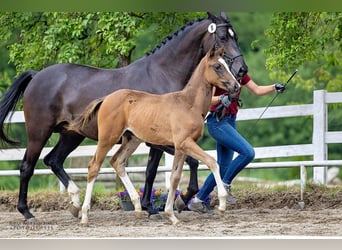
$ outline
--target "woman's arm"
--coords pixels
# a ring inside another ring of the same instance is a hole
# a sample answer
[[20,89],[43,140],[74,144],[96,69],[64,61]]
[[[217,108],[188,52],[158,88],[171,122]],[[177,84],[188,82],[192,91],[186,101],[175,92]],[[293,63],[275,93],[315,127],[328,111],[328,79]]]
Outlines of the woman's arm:
[[244,85],[249,91],[255,95],[260,96],[266,95],[271,93],[275,91],[275,84],[267,85],[263,86],[261,85],[257,85],[252,79],[250,80],[249,80],[247,84]]

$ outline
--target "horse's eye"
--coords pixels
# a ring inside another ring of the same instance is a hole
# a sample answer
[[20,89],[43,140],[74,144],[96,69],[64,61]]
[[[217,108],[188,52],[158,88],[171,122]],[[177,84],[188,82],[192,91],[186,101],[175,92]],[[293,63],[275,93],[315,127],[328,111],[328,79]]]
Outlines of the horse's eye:
[[221,36],[219,37],[222,42],[224,42],[228,40],[227,37],[228,36]]

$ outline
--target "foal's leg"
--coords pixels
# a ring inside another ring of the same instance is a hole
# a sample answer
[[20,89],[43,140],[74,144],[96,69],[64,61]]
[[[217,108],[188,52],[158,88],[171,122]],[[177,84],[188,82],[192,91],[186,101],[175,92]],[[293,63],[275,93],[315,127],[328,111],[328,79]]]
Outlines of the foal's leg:
[[[157,211],[153,210],[152,205],[150,202],[151,193],[153,184],[157,171],[160,159],[164,151],[169,154],[174,155],[175,151],[174,147],[170,146],[153,145],[148,143],[145,143],[152,148],[150,150],[149,158],[146,170],[146,178],[144,192],[142,201],[142,205],[143,209],[147,209],[149,215],[157,213]],[[195,159],[189,156],[187,156],[185,160],[188,164],[190,169],[190,179],[186,194],[184,195],[182,194],[177,197],[175,205],[178,211],[181,212],[194,195],[198,192],[199,188],[198,187],[198,181],[197,174],[199,162]]]
[[98,174],[101,166],[108,152],[112,147],[114,144],[106,142],[102,144],[102,141],[99,141],[96,151],[95,155],[93,157],[90,161],[88,166],[88,170],[87,185],[86,192],[82,208],[82,213],[81,224],[87,224],[88,222],[88,212],[90,209],[90,205],[92,192],[95,181]]
[[134,186],[131,181],[125,169],[128,161],[129,156],[134,152],[141,142],[142,141],[132,134],[127,131],[122,137],[122,142],[121,146],[112,158],[111,157],[110,163],[115,170],[117,175],[119,176],[122,182],[126,188],[130,196],[131,200],[134,205],[136,212],[140,214],[142,209],[141,208],[140,198],[137,193]]
[[218,191],[219,205],[218,210],[223,211],[225,211],[226,207],[226,201],[227,193],[223,185],[223,183],[220,174],[218,165],[215,159],[201,149],[196,143],[196,142],[189,138],[188,137],[181,145],[182,150],[185,154],[189,155],[206,164],[213,173],[217,185]]
[[190,169],[190,177],[189,184],[187,189],[187,193],[184,195],[182,194],[177,197],[175,204],[176,208],[179,213],[183,210],[186,205],[198,191],[199,190],[198,183],[198,168],[199,164],[198,160],[195,159],[189,156],[187,156],[185,160],[188,164]]
[[170,179],[170,187],[165,208],[165,212],[168,216],[173,225],[179,223],[179,221],[175,215],[174,214],[173,206],[174,202],[175,193],[180,180],[184,162],[186,155],[177,150],[175,152],[172,171]]

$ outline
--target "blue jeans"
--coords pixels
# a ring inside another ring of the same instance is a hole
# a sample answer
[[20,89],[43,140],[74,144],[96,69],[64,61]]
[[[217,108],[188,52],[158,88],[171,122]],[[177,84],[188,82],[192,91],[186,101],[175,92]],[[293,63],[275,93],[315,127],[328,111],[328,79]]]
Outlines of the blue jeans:
[[[247,165],[254,159],[255,153],[253,147],[240,135],[236,129],[236,115],[226,116],[219,121],[211,114],[207,119],[207,126],[209,134],[216,140],[217,158],[221,177],[223,182],[230,185],[235,176]],[[212,173],[206,178],[206,179],[197,196],[200,200],[205,200],[212,191],[216,185],[216,182]],[[239,154],[233,161],[233,155],[235,151]]]

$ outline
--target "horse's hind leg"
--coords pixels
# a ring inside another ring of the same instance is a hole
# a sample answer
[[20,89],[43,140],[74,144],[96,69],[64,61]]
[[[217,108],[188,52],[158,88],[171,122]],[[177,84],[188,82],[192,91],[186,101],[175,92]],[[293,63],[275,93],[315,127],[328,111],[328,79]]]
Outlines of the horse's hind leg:
[[[47,140],[51,136],[52,131],[45,131],[45,134],[43,129],[37,127],[36,129],[39,129],[39,131],[35,131],[35,129],[29,130],[29,126],[27,124],[27,135],[28,139],[27,148],[23,159],[20,166],[20,183],[18,204],[17,208],[19,212],[23,214],[26,219],[30,219],[34,217],[30,212],[27,203],[27,198],[28,188],[29,182],[34,172],[34,168],[39,158],[41,152]],[[38,137],[35,135],[37,134],[41,135]]]
[[170,179],[170,187],[165,208],[165,212],[168,216],[172,224],[177,224],[179,221],[175,215],[174,216],[174,211],[173,207],[175,194],[176,193],[176,189],[178,185],[180,180],[184,162],[186,155],[177,150],[175,152],[172,171]]
[[121,180],[128,192],[130,196],[132,202],[135,208],[135,212],[140,213],[141,209],[140,199],[125,169],[128,161],[129,156],[134,152],[141,142],[142,141],[128,131],[122,137],[122,142],[121,146],[112,158],[111,157],[110,163],[115,170],[117,175]]
[[84,137],[76,133],[69,131],[61,131],[59,140],[57,144],[53,149],[44,159],[44,163],[51,168],[54,173],[67,189],[69,194],[71,198],[71,205],[69,209],[73,216],[78,217],[79,212],[80,208],[80,194],[79,189],[75,183],[71,179],[64,169],[63,164],[67,156],[83,141]]

